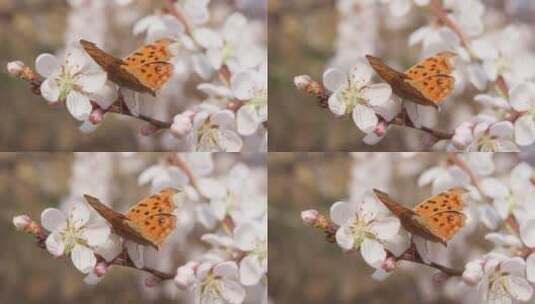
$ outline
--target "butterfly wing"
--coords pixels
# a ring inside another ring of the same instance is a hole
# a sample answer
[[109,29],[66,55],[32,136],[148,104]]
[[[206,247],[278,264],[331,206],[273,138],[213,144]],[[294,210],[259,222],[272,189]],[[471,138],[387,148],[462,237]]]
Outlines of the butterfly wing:
[[408,69],[405,73],[408,79],[415,80],[426,77],[440,74],[445,75],[450,75],[453,70],[453,66],[450,62],[450,59],[458,55],[454,53],[450,52],[441,52],[431,57],[427,58]]
[[410,209],[405,207],[396,201],[392,198],[386,193],[377,189],[373,189],[374,192],[377,198],[395,215],[399,218],[402,219],[402,217],[406,217],[406,215],[411,216],[414,212]]
[[418,220],[430,230],[444,243],[451,239],[456,232],[464,226],[466,217],[462,212],[464,208],[464,202],[462,198],[463,194],[467,192],[467,190],[460,187],[456,187],[440,193],[415,206],[414,211],[418,216]]
[[155,247],[157,248],[170,233],[174,230],[176,223],[176,217],[172,214],[176,208],[176,207],[172,199],[173,195],[179,191],[172,188],[167,188],[155,194],[143,199],[135,205],[126,213],[126,217],[132,222],[131,226],[135,229],[149,242]]
[[391,86],[394,93],[398,96],[404,99],[426,106],[432,106],[436,108],[438,107],[433,101],[425,97],[417,88],[410,84],[407,80],[410,80],[406,74],[397,71],[393,69],[388,66],[379,58],[370,55],[366,55],[368,61],[372,67],[382,79],[386,81]]
[[440,74],[429,76],[415,80],[407,80],[406,82],[419,91],[427,99],[431,101],[436,105],[440,105],[446,96],[448,96],[453,90],[455,81],[454,77],[447,75]]
[[170,39],[161,39],[143,46],[124,58],[121,69],[127,72],[136,78],[151,94],[155,95],[155,93],[170,77],[173,71],[173,65],[166,61],[171,59],[172,55],[168,49],[169,45],[174,41]]
[[93,43],[82,39],[80,43],[90,57],[107,72],[110,74],[116,72],[116,71],[122,63],[122,60],[111,55],[105,52],[99,48]]
[[136,229],[132,228],[131,221],[124,215],[115,211],[102,203],[96,198],[86,194],[84,197],[89,205],[93,207],[110,225],[116,234],[117,234],[125,239],[131,240],[139,244],[154,246],[151,243],[146,241],[142,234],[139,233]]

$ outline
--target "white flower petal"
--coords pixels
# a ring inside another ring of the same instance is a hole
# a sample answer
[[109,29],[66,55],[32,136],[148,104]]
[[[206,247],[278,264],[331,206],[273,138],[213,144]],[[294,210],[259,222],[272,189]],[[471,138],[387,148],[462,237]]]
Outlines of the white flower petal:
[[377,237],[378,238],[383,240],[392,238],[399,232],[400,226],[400,222],[397,218],[389,216],[375,221],[371,224],[371,228]]
[[59,63],[55,56],[51,54],[45,53],[38,56],[35,61],[35,67],[37,72],[42,76],[46,78],[48,78],[49,77],[59,69]]
[[242,135],[247,136],[254,134],[258,128],[259,124],[259,118],[257,113],[254,107],[247,104],[243,106],[238,110],[236,119],[237,127],[238,132]]
[[47,238],[45,242],[46,247],[49,252],[53,255],[57,257],[63,255],[65,250],[65,244],[61,235],[59,232],[52,232]]
[[535,253],[533,253],[529,255],[526,261],[526,270],[527,278],[530,282],[535,283]]
[[341,248],[347,251],[353,249],[354,244],[354,240],[351,229],[350,227],[344,225],[339,228],[336,233],[335,236],[337,243]]
[[365,238],[361,246],[361,253],[364,260],[371,266],[375,268],[380,268],[382,264],[386,258],[386,252],[383,245],[377,241],[372,239]]
[[222,298],[226,300],[228,303],[233,304],[240,304],[244,301],[246,294],[245,290],[244,289],[241,285],[234,281],[224,280],[222,283],[221,294]]
[[258,283],[265,273],[265,269],[263,269],[257,256],[245,256],[240,263],[239,274],[240,272],[240,282],[247,286],[252,286]]
[[505,278],[506,282],[505,287],[511,296],[515,299],[521,301],[528,301],[532,297],[533,293],[533,289],[527,280],[519,276],[510,275]]
[[89,246],[97,246],[103,244],[107,241],[109,237],[111,232],[110,228],[107,224],[102,222],[97,224],[88,225],[83,231],[83,237],[86,239]]
[[374,110],[369,107],[358,104],[353,110],[353,115],[352,113],[353,120],[357,127],[365,133],[369,133],[373,131],[376,127],[378,123],[378,119],[376,114]]
[[520,236],[522,240],[527,246],[531,248],[535,248],[535,219],[534,221],[533,219],[528,221],[524,224],[520,226]]
[[227,261],[218,264],[214,266],[213,271],[214,275],[219,276],[225,278],[237,278],[238,272],[238,267],[235,261]]
[[362,94],[369,102],[373,107],[384,107],[389,100],[392,94],[392,90],[389,84],[374,84],[369,86],[368,86],[362,90]]
[[511,104],[516,111],[523,112],[527,111],[533,106],[532,101],[535,96],[533,91],[529,85],[525,83],[514,86],[510,93],[510,98]]
[[126,241],[126,246],[128,254],[133,263],[136,268],[140,269],[144,267],[144,250],[143,246],[138,245],[138,244],[131,241]]
[[326,89],[330,90],[331,92],[335,92],[343,85],[347,82],[347,77],[345,73],[338,69],[333,68],[329,68],[324,72],[323,77],[323,83]]
[[71,209],[68,220],[71,225],[78,229],[82,227],[88,222],[90,215],[90,211],[86,205],[79,203],[81,204],[77,204]]
[[330,211],[330,218],[333,222],[334,223],[340,226],[345,224],[346,222],[355,217],[355,212],[351,206],[351,205],[347,203],[342,201],[338,201],[331,206]]
[[66,218],[64,214],[59,210],[54,208],[46,208],[41,214],[41,224],[46,230],[50,231],[54,231],[66,223]]
[[335,93],[330,96],[328,100],[328,104],[330,111],[334,114],[338,116],[341,116],[346,114],[346,105],[343,100],[344,99],[338,98],[340,94]]
[[60,88],[57,83],[53,77],[49,77],[41,84],[40,88],[41,94],[47,101],[52,102],[57,102],[60,96],[61,92]]
[[82,121],[87,120],[92,110],[92,106],[88,97],[76,91],[72,90],[67,96],[66,103],[67,108],[72,116],[78,120]]
[[96,258],[93,252],[88,248],[82,245],[76,244],[73,249],[71,253],[71,258],[74,265],[81,272],[86,274],[90,272],[95,267],[96,263]]
[[523,115],[516,121],[514,126],[515,134],[515,140],[517,144],[522,146],[526,146],[530,145],[535,142],[535,117],[532,115]]

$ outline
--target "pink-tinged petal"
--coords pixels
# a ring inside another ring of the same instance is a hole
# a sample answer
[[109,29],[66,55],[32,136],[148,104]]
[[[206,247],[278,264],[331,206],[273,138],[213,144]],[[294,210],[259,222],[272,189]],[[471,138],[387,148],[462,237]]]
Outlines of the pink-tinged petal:
[[67,97],[66,101],[66,105],[68,110],[72,116],[78,120],[82,121],[87,120],[90,115],[92,110],[92,106],[88,97],[74,90],[71,90]]
[[74,265],[79,271],[86,274],[92,271],[96,264],[96,258],[92,250],[84,246],[76,244],[73,249],[71,253],[71,258]]
[[224,280],[221,285],[221,296],[227,303],[234,304],[239,304],[243,303],[244,299],[245,299],[246,293],[243,287],[238,283],[234,281]]
[[324,72],[323,77],[323,85],[324,85],[326,89],[330,90],[331,92],[335,92],[342,86],[347,83],[347,77],[345,73],[338,69],[334,68],[329,68]]
[[335,236],[338,246],[340,247],[346,251],[353,249],[354,244],[355,246],[353,235],[352,237],[352,232],[350,227],[344,225],[339,228],[336,233]]
[[495,123],[491,126],[489,130],[489,134],[492,135],[499,137],[508,137],[512,136],[514,129],[513,125],[511,122],[507,121],[503,121]]
[[511,296],[515,299],[519,301],[526,301],[530,300],[533,294],[533,288],[525,278],[518,276],[510,275],[505,278],[506,282],[505,287]]
[[66,221],[66,217],[65,216],[60,210],[53,208],[46,208],[41,214],[41,225],[47,230],[52,232],[65,225]]
[[107,224],[102,222],[102,223],[95,224],[89,225],[84,229],[83,234],[84,238],[86,239],[89,246],[98,246],[105,243],[109,237],[111,232],[110,228]]
[[232,77],[231,82],[231,89],[235,97],[241,100],[248,100],[252,98],[254,94],[255,88],[255,81],[254,83],[255,73],[252,71],[239,72],[239,73]]
[[535,93],[530,85],[526,83],[522,83],[512,88],[510,94],[510,98],[511,104],[516,111],[523,112],[528,111],[533,105],[532,101],[535,97]]
[[509,107],[508,101],[503,98],[498,96],[492,96],[485,94],[479,94],[474,97],[474,100],[479,102],[486,106],[496,107],[504,109],[510,108]]
[[527,246],[531,248],[535,248],[535,220],[530,220],[520,226],[520,236],[522,240]]
[[47,101],[52,102],[57,102],[60,96],[61,92],[60,88],[56,81],[53,77],[49,77],[41,84],[40,88],[41,94]]
[[101,244],[96,248],[95,252],[102,256],[107,262],[110,262],[115,258],[122,252],[123,248],[123,243],[119,237],[120,236],[114,235],[116,234],[111,234],[107,239],[105,243]]
[[240,152],[243,147],[243,142],[240,136],[236,132],[229,130],[222,130],[216,134],[216,140],[217,144],[223,152]]
[[525,269],[526,265],[524,259],[520,257],[515,257],[511,258],[508,258],[501,263],[500,266],[500,271],[503,272],[510,274],[517,275],[522,275],[525,273]]
[[383,240],[392,238],[399,232],[400,226],[400,222],[398,218],[392,217],[386,217],[386,218],[375,220],[371,225],[372,230],[378,238]]
[[214,275],[219,277],[232,279],[238,277],[238,267],[235,261],[227,261],[218,264],[214,266],[213,271]]
[[508,188],[503,182],[496,178],[485,178],[481,183],[481,187],[484,193],[489,196],[496,199],[497,198],[505,198],[508,194],[509,196],[509,190]]
[[373,71],[371,67],[369,65],[365,64],[358,64],[360,65],[354,67],[351,71],[351,76],[350,74],[352,86],[353,85],[354,85],[358,87],[362,87],[369,83],[373,75]]
[[533,253],[529,255],[526,261],[526,270],[527,278],[530,282],[535,283],[535,253]]
[[376,114],[374,110],[369,107],[358,104],[353,110],[352,114],[353,120],[357,127],[365,133],[369,133],[373,131],[376,127],[378,123],[378,119]]
[[126,241],[126,246],[128,254],[128,255],[134,264],[135,267],[139,269],[143,268],[145,264],[144,263],[144,250],[143,246],[139,245],[138,244],[131,241]]
[[388,106],[387,102],[389,101],[392,94],[392,90],[389,84],[374,84],[368,86],[362,90],[362,95],[368,100],[370,105],[374,107],[382,107],[384,108]]
[[340,226],[345,224],[346,222],[355,217],[355,212],[351,206],[347,203],[342,201],[338,201],[331,206],[330,211],[330,218],[333,222],[334,223]]
[[57,257],[63,255],[65,250],[65,244],[61,235],[59,232],[54,232],[50,234],[49,235],[45,242],[46,247],[48,252]]
[[240,281],[243,285],[250,286],[256,285],[265,274],[265,270],[262,266],[257,256],[245,256],[240,263],[239,271],[240,277]]
[[343,99],[340,98],[339,94],[335,93],[330,96],[328,100],[328,104],[330,111],[334,114],[338,116],[342,116],[346,114],[346,109],[347,109],[346,105],[343,100]]
[[528,146],[535,142],[535,117],[531,115],[523,115],[516,121],[514,125],[515,137],[515,142],[519,145],[524,146]]
[[242,135],[247,136],[254,134],[258,128],[259,124],[259,120],[258,115],[254,107],[246,104],[247,105],[243,106],[238,110],[236,119],[237,127],[238,132]]
[[81,203],[75,205],[70,212],[68,221],[77,229],[82,227],[88,222],[90,215],[90,211],[86,205]]
[[467,69],[468,75],[468,77],[470,81],[479,91],[483,91],[486,88],[488,79],[487,75],[481,65],[477,64],[470,64]]
[[250,251],[254,249],[256,244],[256,240],[258,239],[256,232],[256,227],[250,223],[245,223],[238,226],[234,231],[234,238],[237,246],[240,250],[245,251]]
[[42,76],[46,78],[50,77],[53,74],[58,70],[60,66],[58,61],[55,56],[52,55],[47,53],[46,53],[39,55],[36,59],[35,63],[36,71]]
[[361,254],[366,263],[375,268],[379,268],[382,264],[386,258],[386,252],[383,245],[377,241],[372,239],[365,238],[361,246]]

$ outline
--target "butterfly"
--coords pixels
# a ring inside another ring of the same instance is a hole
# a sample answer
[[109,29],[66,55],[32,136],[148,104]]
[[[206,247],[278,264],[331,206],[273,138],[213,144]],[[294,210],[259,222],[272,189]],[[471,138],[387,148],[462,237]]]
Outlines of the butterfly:
[[402,226],[413,235],[417,235],[429,241],[442,243],[446,247],[448,241],[464,226],[466,217],[462,212],[464,205],[462,195],[468,191],[464,188],[456,187],[440,193],[428,199],[417,205],[412,209],[407,208],[394,200],[388,194],[376,189],[373,190],[378,199],[396,216],[400,219]]
[[176,217],[173,213],[176,207],[172,199],[173,195],[179,191],[172,188],[167,188],[159,192],[143,199],[127,211],[124,215],[115,211],[102,203],[96,198],[86,194],[84,196],[88,204],[92,206],[110,225],[116,234],[126,239],[145,246],[153,246],[156,250],[169,234],[174,230],[176,223]]
[[431,106],[438,109],[444,98],[450,94],[454,87],[455,79],[451,75],[453,68],[449,60],[457,55],[451,52],[441,52],[420,62],[409,69],[405,73],[399,72],[386,65],[381,59],[370,55],[365,56],[372,67],[384,81],[391,85],[393,92],[400,97],[424,106]]
[[167,47],[174,41],[170,39],[161,39],[143,46],[138,49],[126,57],[122,60],[111,55],[98,48],[94,43],[81,39],[80,43],[88,54],[99,65],[106,71],[110,80],[122,87],[128,88],[141,93],[148,93],[155,96],[157,90],[163,86],[171,76],[173,71],[173,65],[168,62],[172,56]]

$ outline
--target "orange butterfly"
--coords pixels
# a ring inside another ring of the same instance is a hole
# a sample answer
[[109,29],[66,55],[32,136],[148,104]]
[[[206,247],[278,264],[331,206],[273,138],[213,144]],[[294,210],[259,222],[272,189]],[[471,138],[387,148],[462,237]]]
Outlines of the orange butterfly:
[[434,242],[439,242],[446,246],[448,241],[464,226],[466,217],[462,212],[464,205],[462,195],[468,191],[464,188],[456,187],[440,193],[428,199],[417,205],[412,209],[407,208],[394,200],[388,194],[376,189],[373,190],[378,199],[396,216],[400,219],[402,226],[413,235],[417,235],[427,240]]
[[155,96],[158,89],[165,84],[170,77],[173,71],[173,65],[167,61],[172,57],[168,47],[174,40],[169,39],[161,39],[141,47],[122,60],[111,55],[98,48],[94,43],[84,40],[80,40],[81,44],[94,61],[102,67],[108,73],[108,78],[119,86],[128,88],[141,93],[148,93]]
[[403,73],[397,71],[388,66],[380,59],[370,55],[366,55],[369,62],[372,67],[379,75],[384,80],[391,85],[393,92],[398,96],[421,105],[439,108],[445,97],[451,93],[454,87],[455,79],[451,75],[453,68],[449,61],[453,57],[458,56],[454,53],[448,52],[441,52],[420,62]]
[[172,199],[173,195],[179,191],[172,188],[166,188],[158,193],[143,199],[135,205],[124,215],[115,211],[107,206],[101,203],[98,199],[86,194],[84,196],[88,204],[92,206],[111,226],[115,233],[124,238],[133,241],[138,244],[146,246],[151,246],[157,249],[167,236],[174,230],[176,223],[176,216],[172,214],[176,207]]

